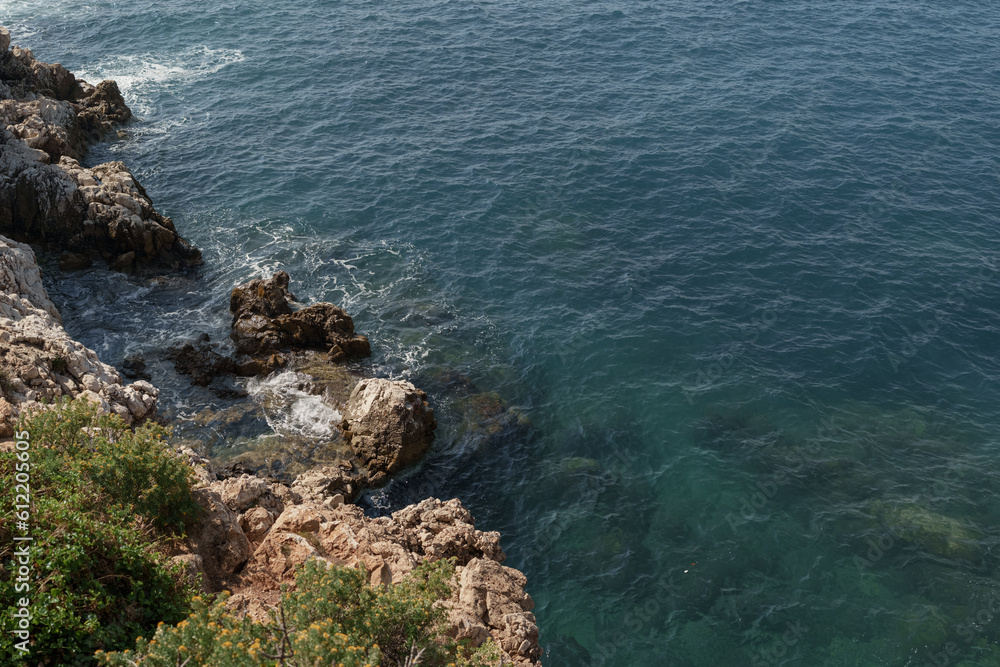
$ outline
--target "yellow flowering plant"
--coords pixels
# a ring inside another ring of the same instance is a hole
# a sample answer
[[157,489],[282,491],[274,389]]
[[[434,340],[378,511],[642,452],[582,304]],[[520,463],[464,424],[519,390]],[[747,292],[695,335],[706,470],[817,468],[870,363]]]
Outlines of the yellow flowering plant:
[[443,608],[437,603],[451,593],[448,583],[455,571],[450,560],[423,564],[397,585],[370,587],[363,570],[331,566],[323,560],[312,560],[299,569],[294,591],[286,591],[268,623],[260,623],[227,610],[225,593],[212,603],[196,597],[190,617],[174,626],[161,625],[151,640],[139,639],[133,651],[98,654],[99,663],[111,667],[175,667],[179,664],[230,667],[287,666],[292,667],[370,667],[403,665],[409,656],[420,653],[419,664],[428,666],[483,667],[500,664],[500,653],[492,641],[476,649],[446,637]]

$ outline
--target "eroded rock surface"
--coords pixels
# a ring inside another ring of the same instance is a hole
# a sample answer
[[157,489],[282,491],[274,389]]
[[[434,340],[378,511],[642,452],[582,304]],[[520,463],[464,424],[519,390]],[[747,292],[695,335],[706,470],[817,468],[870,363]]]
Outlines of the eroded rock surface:
[[342,309],[329,303],[318,303],[293,311],[289,303],[295,297],[288,291],[289,275],[282,270],[269,279],[256,279],[235,288],[231,294],[230,307],[233,317],[231,337],[239,354],[261,359],[285,350],[322,350],[327,352],[331,361],[336,362],[371,355],[370,345],[366,337],[355,333],[353,321]]
[[143,380],[125,386],[115,368],[101,362],[94,351],[71,339],[63,328],[60,316],[44,288],[34,254],[29,246],[0,237],[0,392],[0,435],[10,435],[18,414],[24,409],[41,408],[40,402],[65,396],[74,397],[81,396],[101,406],[104,411],[119,414],[129,425],[156,415],[158,390]]
[[[320,559],[336,565],[364,568],[372,586],[397,584],[423,561],[454,557],[457,565],[450,599],[445,602],[452,636],[470,640],[477,646],[492,637],[513,663],[525,667],[539,665],[538,628],[531,610],[535,604],[525,590],[527,580],[521,572],[501,565],[505,559],[499,533],[476,530],[471,513],[456,499],[445,502],[431,498],[384,517],[370,518],[354,505],[322,505],[270,484],[266,489],[250,478],[212,482],[198,491],[201,503],[210,510],[193,532],[199,537],[194,549],[197,561],[188,557],[192,571],[204,572],[210,591],[224,586],[233,592],[228,605],[259,620],[266,619],[268,610],[277,603],[282,585],[294,586],[295,569],[310,559]],[[284,496],[284,506],[276,516],[272,498]]]
[[144,189],[122,162],[112,162],[85,169],[80,164],[89,143],[100,139],[116,124],[129,120],[132,115],[113,80],[93,86],[76,78],[61,65],[38,62],[30,50],[10,46],[9,32],[0,26],[0,114],[0,232],[17,240],[43,244],[67,251],[59,263],[68,270],[85,267],[92,256],[100,257],[114,269],[128,271],[143,265],[179,266],[200,263],[200,252],[177,234],[173,221],[157,212]]
[[419,461],[430,446],[436,425],[433,410],[429,408],[425,393],[407,381],[395,381],[379,378],[369,378],[358,383],[348,399],[343,425],[345,436],[355,453],[368,468],[370,484],[376,486],[386,481],[387,476]]

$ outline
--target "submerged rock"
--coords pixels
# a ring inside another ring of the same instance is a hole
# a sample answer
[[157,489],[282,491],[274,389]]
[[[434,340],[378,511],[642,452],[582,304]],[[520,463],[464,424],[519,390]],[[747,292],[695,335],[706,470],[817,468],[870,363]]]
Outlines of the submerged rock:
[[232,358],[219,353],[211,343],[210,339],[206,333],[193,342],[188,342],[178,346],[174,346],[167,349],[167,358],[172,361],[177,372],[189,376],[194,384],[201,386],[208,386],[217,376],[233,374],[236,370],[236,363]]
[[965,523],[949,516],[932,512],[914,503],[898,500],[891,501],[873,501],[869,506],[869,510],[888,530],[894,536],[916,544],[927,551],[939,557],[978,560],[982,556],[980,545],[981,534]]
[[529,419],[519,410],[510,406],[497,392],[480,392],[465,396],[455,401],[455,407],[462,412],[462,420],[458,429],[458,437],[461,442],[478,450],[493,447],[515,434],[524,433],[530,425]]

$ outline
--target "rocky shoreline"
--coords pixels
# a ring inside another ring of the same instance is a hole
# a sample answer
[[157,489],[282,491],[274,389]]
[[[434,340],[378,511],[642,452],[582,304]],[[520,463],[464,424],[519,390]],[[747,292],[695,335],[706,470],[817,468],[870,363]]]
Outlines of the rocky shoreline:
[[[499,533],[476,530],[471,514],[455,499],[445,502],[431,498],[374,520],[350,503],[365,488],[385,484],[390,475],[418,462],[429,448],[436,423],[425,394],[408,382],[366,377],[356,384],[347,398],[342,431],[349,450],[343,461],[304,472],[288,484],[247,474],[226,477],[188,447],[180,450],[198,478],[192,494],[205,512],[183,542],[174,543],[170,555],[200,581],[206,592],[232,591],[228,605],[260,620],[276,602],[281,585],[294,583],[293,568],[311,559],[365,569],[373,586],[396,584],[422,561],[455,557],[457,566],[447,607],[451,635],[478,645],[492,637],[514,665],[539,665],[538,631],[523,574],[504,565]],[[29,50],[11,46],[8,31],[0,26],[0,284],[0,438],[10,435],[21,411],[44,409],[43,402],[65,396],[89,400],[132,425],[157,418],[158,389],[143,379],[126,384],[116,369],[101,362],[96,353],[70,338],[44,288],[31,243],[58,254],[61,270],[86,267],[97,259],[116,271],[170,270],[199,264],[200,252],[178,234],[172,221],[155,210],[149,196],[122,162],[86,167],[80,166],[88,145],[132,117],[114,81],[93,85],[77,79],[61,65],[40,63]],[[231,297],[233,355],[222,354],[204,342],[175,350],[175,363],[197,383],[209,384],[217,374],[258,375],[307,361],[331,366],[371,354],[368,339],[355,333],[352,319],[336,305],[320,303],[293,310],[287,273],[237,286]]]

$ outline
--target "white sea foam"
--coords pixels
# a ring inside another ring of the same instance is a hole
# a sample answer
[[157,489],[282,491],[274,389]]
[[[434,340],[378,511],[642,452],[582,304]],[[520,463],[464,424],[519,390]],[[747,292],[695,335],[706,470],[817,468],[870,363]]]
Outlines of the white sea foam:
[[325,438],[333,435],[342,420],[341,413],[325,401],[323,397],[307,393],[299,387],[310,378],[302,374],[290,371],[282,371],[261,379],[254,379],[248,382],[247,389],[252,398],[263,406],[268,425],[278,434],[293,434],[301,437],[314,438]]
[[168,56],[152,53],[133,55],[115,55],[99,60],[94,64],[75,71],[73,75],[93,83],[106,79],[115,79],[126,101],[140,117],[151,115],[155,110],[155,98],[157,94],[178,84],[186,84],[213,75],[229,65],[245,61],[243,51],[230,49],[213,49],[203,44],[175,52]]

